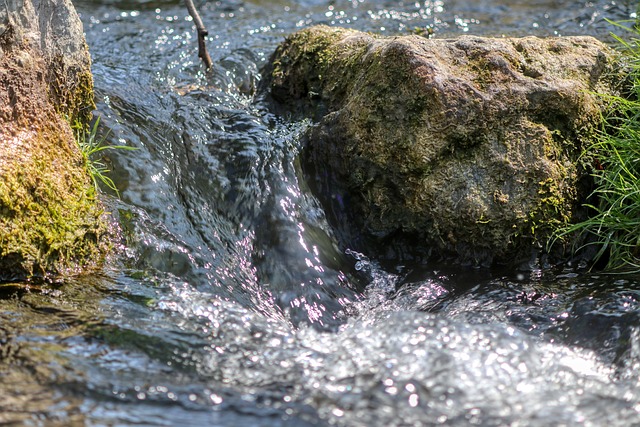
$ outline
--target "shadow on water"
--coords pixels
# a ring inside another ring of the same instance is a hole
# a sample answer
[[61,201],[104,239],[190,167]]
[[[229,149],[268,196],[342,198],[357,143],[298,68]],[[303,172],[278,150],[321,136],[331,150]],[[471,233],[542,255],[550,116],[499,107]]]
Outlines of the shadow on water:
[[593,34],[605,39],[610,28],[603,18],[628,19],[635,10],[633,2],[461,1],[392,2],[388,1],[234,1],[200,2],[200,11],[210,31],[209,49],[216,65],[208,75],[198,61],[194,30],[184,7],[178,1],[74,1],[82,17],[92,56],[98,110],[110,142],[138,147],[138,151],[108,152],[113,177],[122,199],[108,199],[109,209],[123,225],[121,254],[102,275],[86,276],[44,287],[16,284],[0,286],[0,422],[18,425],[296,425],[632,425],[640,422],[640,395],[637,389],[640,360],[640,278],[595,275],[574,267],[497,270],[465,268],[437,264],[387,265],[352,250],[339,248],[324,211],[301,177],[298,161],[301,135],[311,123],[276,116],[252,98],[263,66],[284,35],[310,24],[323,23],[399,35],[430,27],[439,38],[464,33],[495,35],[544,35]]

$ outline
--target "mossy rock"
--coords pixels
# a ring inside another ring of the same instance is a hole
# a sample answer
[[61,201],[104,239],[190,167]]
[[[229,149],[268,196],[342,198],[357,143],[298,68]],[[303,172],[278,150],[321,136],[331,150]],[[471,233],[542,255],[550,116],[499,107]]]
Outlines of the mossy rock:
[[[302,154],[303,168],[330,214],[345,245],[369,251],[377,246],[381,252],[411,246],[476,264],[507,262],[532,255],[558,227],[571,222],[588,191],[588,166],[578,156],[600,126],[603,105],[594,92],[609,93],[614,90],[616,61],[613,51],[592,37],[538,38],[486,38],[467,36],[449,40],[427,39],[419,36],[381,37],[356,31],[317,26],[292,34],[275,52],[265,80],[278,107],[301,111],[320,121],[306,134],[306,145]],[[396,251],[388,256],[403,257]]]
[[50,279],[77,273],[100,264],[108,244],[104,238],[108,231],[107,220],[68,121],[87,120],[94,107],[89,55],[82,33],[82,26],[70,1],[40,1],[37,14],[31,1],[10,1],[0,19],[0,280]]
[[20,280],[37,277],[46,278],[77,273],[90,266],[98,266],[102,256],[100,240],[106,232],[106,223],[102,217],[103,212],[96,198],[95,190],[84,168],[83,161],[69,141],[72,137],[64,121],[56,123],[40,123],[36,130],[22,130],[12,134],[0,132],[4,144],[0,152],[0,275],[3,280]]

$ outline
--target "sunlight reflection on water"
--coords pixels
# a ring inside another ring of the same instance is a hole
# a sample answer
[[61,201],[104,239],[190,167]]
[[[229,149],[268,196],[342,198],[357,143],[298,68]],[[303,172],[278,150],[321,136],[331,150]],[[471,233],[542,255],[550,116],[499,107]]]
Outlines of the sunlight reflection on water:
[[464,33],[492,35],[549,35],[587,33],[606,38],[611,27],[602,18],[624,19],[636,12],[631,2],[461,1],[392,2],[367,0],[237,1],[201,2],[201,12],[210,30],[208,46],[217,66],[207,75],[198,60],[192,21],[178,1],[77,0],[93,58],[98,111],[113,143],[134,145],[138,151],[109,154],[122,201],[110,201],[109,209],[123,222],[123,256],[102,276],[77,278],[57,290],[3,291],[0,334],[0,402],[0,422],[105,425],[460,425],[631,425],[639,423],[640,309],[637,277],[616,281],[579,271],[510,273],[459,269],[436,265],[384,267],[362,253],[338,248],[322,208],[302,180],[297,161],[301,134],[312,124],[275,116],[252,97],[260,82],[259,70],[285,35],[305,25],[324,23],[395,35],[415,32],[444,38]]

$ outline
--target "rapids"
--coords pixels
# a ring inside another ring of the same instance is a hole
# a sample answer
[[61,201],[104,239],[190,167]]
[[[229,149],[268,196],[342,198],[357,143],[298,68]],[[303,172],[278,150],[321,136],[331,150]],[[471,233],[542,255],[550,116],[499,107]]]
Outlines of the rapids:
[[93,60],[97,110],[107,142],[137,147],[137,151],[107,151],[120,197],[107,195],[108,208],[122,224],[122,248],[103,273],[44,287],[0,285],[0,421],[9,425],[180,426],[399,426],[442,425],[519,426],[627,426],[640,424],[640,276],[621,277],[590,273],[582,265],[555,267],[536,261],[526,268],[479,270],[433,264],[381,266],[376,260],[337,245],[321,206],[305,185],[297,159],[301,133],[311,123],[274,115],[255,95],[262,68],[283,36],[305,26],[322,23],[387,34],[431,29],[437,38],[465,33],[484,35],[594,35],[606,41],[613,27],[604,20],[635,17],[634,1],[508,1],[504,0],[399,2],[366,0],[223,0],[196,3],[210,34],[207,45],[215,68],[207,74],[198,58],[194,25],[182,3],[174,0],[76,0]]

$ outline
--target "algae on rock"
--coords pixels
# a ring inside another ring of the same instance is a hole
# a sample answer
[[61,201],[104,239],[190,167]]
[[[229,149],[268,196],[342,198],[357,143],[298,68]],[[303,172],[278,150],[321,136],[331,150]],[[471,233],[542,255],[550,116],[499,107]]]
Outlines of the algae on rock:
[[355,31],[318,26],[294,33],[275,51],[266,80],[272,97],[284,108],[301,109],[320,121],[310,129],[302,155],[304,167],[338,226],[346,245],[359,246],[358,240],[366,240],[367,247],[380,242],[381,251],[399,241],[411,241],[418,247],[427,247],[442,255],[453,255],[472,263],[508,262],[519,256],[529,256],[537,244],[544,243],[556,228],[571,221],[587,190],[584,184],[587,174],[577,157],[600,123],[602,107],[593,92],[612,92],[609,77],[614,74],[615,57],[610,49],[591,37],[539,38],[486,38],[467,36],[447,40],[427,39],[419,36],[381,37]]
[[75,273],[90,265],[99,263],[104,251],[102,238],[107,229],[105,218],[68,121],[87,119],[94,107],[90,59],[82,31],[82,24],[69,0],[54,1],[8,0],[0,19],[0,280],[21,280],[37,277],[50,277]]

